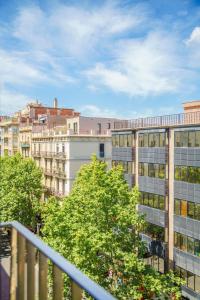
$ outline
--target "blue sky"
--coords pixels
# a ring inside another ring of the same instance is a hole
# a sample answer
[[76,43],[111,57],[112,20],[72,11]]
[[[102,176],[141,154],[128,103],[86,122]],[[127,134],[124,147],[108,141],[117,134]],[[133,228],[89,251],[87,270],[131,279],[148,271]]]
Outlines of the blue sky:
[[25,0],[0,0],[0,114],[9,114],[21,108],[29,101],[36,99],[47,105],[51,105],[54,97],[58,98],[60,106],[71,107],[85,115],[109,116],[123,118],[135,118],[141,116],[167,114],[181,112],[182,101],[200,99],[200,1],[184,0],[108,1],[91,1],[37,0],[33,1]]

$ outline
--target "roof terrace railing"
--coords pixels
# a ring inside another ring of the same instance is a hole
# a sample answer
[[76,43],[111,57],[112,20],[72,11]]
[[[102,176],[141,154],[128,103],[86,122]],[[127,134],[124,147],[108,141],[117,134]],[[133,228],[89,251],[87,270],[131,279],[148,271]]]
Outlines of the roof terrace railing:
[[127,120],[116,122],[114,124],[114,129],[136,129],[149,128],[154,127],[152,128],[159,127],[159,128],[166,127],[179,126],[200,124],[200,111],[195,111],[197,112],[192,112],[176,114],[160,116],[141,118],[131,120]]
[[70,299],[75,300],[80,300],[84,298],[84,291],[94,299],[101,300],[112,300],[116,299],[112,296],[100,286],[90,279],[57,252],[47,245],[39,238],[18,222],[15,221],[7,223],[0,223],[0,229],[8,230],[6,229],[11,228],[11,246],[10,297],[11,300],[48,300],[48,260],[53,264],[52,273],[53,271],[52,298],[50,299],[57,300],[64,299],[63,292],[64,285],[63,282],[63,274],[67,274],[71,281],[70,290]]

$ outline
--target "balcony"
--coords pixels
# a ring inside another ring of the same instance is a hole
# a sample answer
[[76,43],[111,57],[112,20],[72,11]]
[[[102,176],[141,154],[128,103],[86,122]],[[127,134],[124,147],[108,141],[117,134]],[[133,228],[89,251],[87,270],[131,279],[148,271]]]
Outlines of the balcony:
[[66,157],[66,154],[63,152],[57,152],[55,153],[54,154],[54,158],[57,159],[64,159],[65,161]]
[[[96,283],[91,280],[73,265],[58,253],[48,246],[39,238],[18,222],[15,221],[10,223],[0,223],[1,232],[0,233],[1,256],[0,275],[0,299],[9,300],[9,299],[30,300],[38,299],[39,300],[47,300],[50,289],[52,292],[51,299],[55,300],[64,299],[63,291],[65,286],[63,279],[64,274],[68,276],[71,280],[70,289],[71,299],[76,300],[84,299],[83,291],[85,292],[94,299],[103,300],[112,300],[116,299],[112,296]],[[52,288],[49,289],[48,284],[48,269],[49,261],[52,265]]]
[[192,112],[176,114],[160,116],[141,118],[130,120],[120,121],[116,121],[114,124],[114,129],[133,129],[154,128],[159,128],[174,127],[182,125],[182,126],[187,125],[195,125],[200,123],[200,111],[195,111],[197,112]]
[[46,169],[48,168],[44,169],[44,174],[48,176],[53,176],[53,170],[51,169]]
[[35,157],[41,157],[41,152],[37,151],[33,152],[32,151],[32,156]]
[[49,158],[53,158],[53,152],[43,151],[45,152],[41,152],[42,157]]
[[21,144],[21,148],[30,148],[30,143],[28,142],[22,142]]
[[55,177],[57,177],[65,179],[66,178],[66,174],[65,171],[59,168],[58,169],[54,169],[54,171],[53,172]]

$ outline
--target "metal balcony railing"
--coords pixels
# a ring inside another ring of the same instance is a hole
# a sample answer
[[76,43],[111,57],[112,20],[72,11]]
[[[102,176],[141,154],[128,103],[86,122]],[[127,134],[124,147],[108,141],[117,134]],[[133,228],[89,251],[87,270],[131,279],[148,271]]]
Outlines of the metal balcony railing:
[[184,113],[168,115],[151,117],[140,118],[131,120],[117,121],[114,124],[114,129],[131,129],[154,128],[171,127],[176,126],[193,125],[200,124],[200,110],[195,112]]
[[[64,287],[63,280],[63,274],[67,274],[71,281],[70,288],[70,298],[73,300],[79,300],[84,299],[84,291],[94,299],[101,300],[114,300],[115,298],[108,293],[100,286],[91,280],[73,265],[58,253],[48,246],[39,238],[18,222],[14,221],[9,223],[0,223],[0,230],[11,230],[11,252],[10,275],[9,283],[7,287],[9,290],[9,294],[6,299],[19,300],[48,300],[48,262],[52,262],[52,277],[53,281],[52,286],[52,300],[59,300],[64,299],[63,292]],[[0,293],[0,299],[5,299],[6,295],[5,291],[6,285],[2,282],[2,278],[0,278],[1,285],[3,289],[1,287],[0,291],[4,293],[3,297]],[[2,234],[0,237],[2,240]]]

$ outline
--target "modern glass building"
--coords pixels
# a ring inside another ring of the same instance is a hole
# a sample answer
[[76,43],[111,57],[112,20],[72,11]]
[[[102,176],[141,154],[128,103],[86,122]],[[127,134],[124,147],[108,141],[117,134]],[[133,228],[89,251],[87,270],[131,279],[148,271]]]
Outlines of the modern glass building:
[[130,186],[138,185],[140,193],[140,203],[137,209],[146,216],[147,226],[141,234],[143,240],[147,242],[148,252],[145,257],[146,263],[151,265],[162,273],[170,269],[174,269],[180,277],[185,279],[186,285],[182,287],[182,295],[187,299],[200,299],[200,101],[194,101],[184,104],[184,113],[180,114],[158,117],[142,118],[135,120],[119,122],[115,122],[115,128],[112,132],[112,161],[113,165],[120,164],[123,166],[126,179]]

